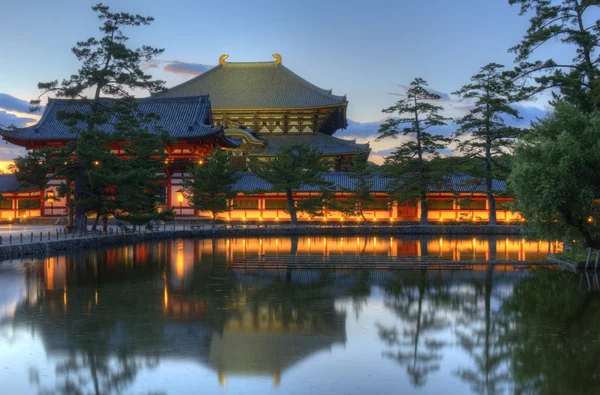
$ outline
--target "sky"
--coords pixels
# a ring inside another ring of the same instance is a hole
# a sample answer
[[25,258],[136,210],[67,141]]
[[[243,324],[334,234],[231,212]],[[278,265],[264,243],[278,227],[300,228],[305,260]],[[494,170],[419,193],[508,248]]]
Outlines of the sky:
[[[230,54],[228,61],[271,61],[273,52],[281,54],[285,66],[312,83],[339,95],[347,94],[349,127],[335,136],[357,139],[358,143],[370,141],[375,162],[388,154],[398,141],[374,141],[378,127],[386,116],[381,110],[392,105],[402,91],[401,85],[407,85],[416,77],[424,78],[432,89],[442,94],[450,116],[460,115],[454,109],[465,106],[450,94],[469,82],[469,78],[487,63],[494,62],[512,67],[514,56],[506,50],[519,42],[528,26],[528,17],[519,15],[519,8],[508,5],[508,0],[373,0],[369,1],[309,0],[292,2],[282,0],[226,1],[173,0],[169,1],[115,0],[104,2],[114,10],[154,16],[153,25],[125,30],[132,46],[149,45],[166,50],[148,71],[155,77],[166,81],[169,88],[217,65],[220,54]],[[99,0],[33,0],[27,1],[3,0],[0,5],[0,124],[22,126],[36,121],[40,117],[28,113],[28,101],[38,96],[37,83],[65,78],[78,69],[78,63],[70,51],[76,42],[99,34],[97,17],[90,7]],[[548,97],[539,97],[534,101],[518,104],[524,118],[519,124],[524,125],[546,113]],[[0,166],[24,151],[8,144],[0,146]],[[540,51],[540,57],[561,57],[556,52],[560,47],[552,44]],[[451,133],[452,125],[443,132]]]

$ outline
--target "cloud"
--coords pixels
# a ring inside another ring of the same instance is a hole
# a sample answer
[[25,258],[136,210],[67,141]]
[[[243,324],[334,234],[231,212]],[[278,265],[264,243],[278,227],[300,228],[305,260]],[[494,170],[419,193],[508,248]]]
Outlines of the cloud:
[[165,61],[165,65],[163,69],[165,71],[177,74],[192,75],[199,75],[209,70],[214,67],[214,66],[197,63],[176,61]]
[[25,148],[8,143],[4,142],[5,144],[0,145],[0,170],[5,171],[6,173],[8,165],[13,164],[16,157],[26,155],[26,150]]
[[28,126],[28,125],[37,121],[37,119],[31,118],[20,117],[12,113],[7,112],[0,109],[0,125],[3,125],[5,127],[11,126],[22,127]]
[[[426,86],[426,90],[431,93],[440,96],[440,99],[437,101],[448,101],[452,100],[452,96],[448,93],[443,92]],[[396,86],[400,88],[405,92],[410,89],[410,86],[399,84],[394,84],[394,86]],[[389,93],[389,94],[397,96],[404,96],[404,93],[400,93],[392,92],[394,93]]]
[[385,157],[391,155],[389,154],[396,149],[394,148],[411,139],[411,136],[400,136],[396,139],[385,139],[377,142],[378,132],[379,127],[384,120],[373,122],[360,123],[348,119],[348,125],[347,129],[336,133],[336,137],[355,141],[360,144],[370,143],[371,153],[369,159],[371,161],[378,164],[382,164]]
[[511,117],[509,119],[505,119],[506,123],[512,126],[527,128],[531,126],[531,123],[536,121],[547,116],[549,111],[533,106],[526,106],[518,104],[510,105],[519,112],[519,115],[524,119],[516,120]]
[[0,109],[7,111],[12,111],[22,113],[28,113],[30,108],[30,104],[26,101],[17,98],[8,94],[0,93]]

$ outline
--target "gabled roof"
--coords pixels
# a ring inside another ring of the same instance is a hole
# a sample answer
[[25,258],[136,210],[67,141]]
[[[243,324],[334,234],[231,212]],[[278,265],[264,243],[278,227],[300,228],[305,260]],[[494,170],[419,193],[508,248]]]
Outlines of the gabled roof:
[[204,73],[181,84],[154,95],[158,97],[173,97],[203,95],[209,95],[213,109],[242,109],[295,108],[320,107],[342,105],[347,103],[345,96],[333,95],[331,91],[320,88],[305,80],[281,64],[280,56],[275,62],[241,62],[237,63],[225,62],[226,56],[221,57],[221,64]]
[[365,152],[369,150],[369,144],[357,144],[354,140],[350,140],[338,138],[322,133],[317,132],[309,134],[294,133],[280,134],[266,134],[260,135],[261,139],[266,140],[267,146],[251,151],[250,153],[260,155],[276,155],[282,147],[294,144],[306,144],[312,147],[315,147],[325,155],[334,154],[355,154],[358,152]]
[[[211,108],[208,96],[195,96],[182,98],[151,98],[135,99],[140,112],[144,114],[154,113],[160,117],[156,120],[152,120],[142,126],[152,132],[160,133],[161,128],[167,131],[173,138],[189,138],[204,137],[223,132],[223,127],[214,127],[212,123]],[[86,113],[90,111],[90,105],[84,100],[50,99],[40,121],[35,125],[28,127],[2,132],[4,139],[13,142],[17,140],[70,140],[76,138],[69,127],[57,119],[57,112],[61,111]],[[116,116],[112,116],[108,123],[98,126],[97,129],[110,133],[115,131]],[[102,103],[109,106],[116,101],[112,99],[103,99]],[[82,122],[79,128],[86,127]]]

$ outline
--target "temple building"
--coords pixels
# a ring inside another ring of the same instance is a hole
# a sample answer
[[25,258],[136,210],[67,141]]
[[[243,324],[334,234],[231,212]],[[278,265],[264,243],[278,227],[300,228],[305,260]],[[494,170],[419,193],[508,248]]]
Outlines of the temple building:
[[[159,118],[144,125],[149,131],[159,133],[165,129],[176,141],[165,148],[168,154],[164,172],[167,199],[161,207],[174,207],[177,217],[190,219],[211,218],[211,213],[197,211],[190,206],[182,191],[182,181],[189,176],[186,168],[196,163],[201,164],[214,149],[227,150],[234,167],[243,173],[233,188],[239,193],[232,203],[233,210],[219,215],[218,219],[225,221],[287,221],[289,216],[284,210],[287,204],[283,192],[270,190],[271,186],[247,171],[249,158],[270,159],[284,146],[292,144],[306,144],[320,150],[330,171],[322,176],[333,184],[339,199],[346,199],[344,188],[352,187],[354,180],[345,172],[356,154],[370,155],[370,145],[332,136],[338,130],[346,128],[347,99],[308,82],[283,65],[281,55],[275,54],[272,62],[227,62],[228,55],[222,55],[218,66],[190,80],[147,98],[136,99],[140,112],[157,114]],[[428,199],[429,221],[488,221],[489,213],[484,187],[473,184],[463,176],[455,176],[440,190],[432,190]],[[0,177],[0,193],[8,200],[0,201],[0,219],[43,217],[64,217],[67,213],[65,199],[58,197],[57,187],[62,180],[52,179],[46,191],[27,190],[18,185],[13,175]],[[34,126],[0,132],[5,141],[30,149],[38,149],[45,146],[60,146],[77,137],[57,117],[58,111],[85,111],[83,102],[76,100],[50,99],[40,121]],[[378,174],[374,179],[372,191],[377,200],[362,207],[368,221],[417,221],[421,212],[417,202],[389,202],[386,190],[387,180]],[[325,211],[323,217],[315,218],[300,214],[301,221],[327,221],[362,220],[362,218],[344,218],[341,213]],[[504,208],[503,203],[511,198],[498,198],[497,218],[499,222],[519,220],[519,215]],[[320,191],[310,186],[305,186],[296,192],[298,197],[316,195]],[[104,132],[114,133],[113,121],[102,126]],[[502,193],[505,189],[504,182],[495,182],[494,189]],[[121,154],[123,148],[117,143],[110,147],[116,154]],[[255,193],[257,189],[270,192]],[[104,99],[109,106],[112,99]]]
[[345,129],[347,125],[346,114],[348,102],[345,96],[334,95],[331,90],[321,89],[300,77],[282,64],[282,57],[278,54],[274,54],[275,62],[227,62],[228,55],[221,55],[218,66],[192,79],[155,95],[159,97],[182,97],[202,95],[208,95],[211,103],[213,120],[216,126],[223,126],[227,136],[241,138],[244,142],[238,148],[230,150],[233,164],[241,170],[245,170],[248,156],[267,157],[275,155],[280,147],[291,144],[304,143],[317,147],[323,154],[325,160],[334,171],[344,171],[357,152],[368,154],[370,150],[368,144],[358,144],[352,141],[331,136],[339,129]]

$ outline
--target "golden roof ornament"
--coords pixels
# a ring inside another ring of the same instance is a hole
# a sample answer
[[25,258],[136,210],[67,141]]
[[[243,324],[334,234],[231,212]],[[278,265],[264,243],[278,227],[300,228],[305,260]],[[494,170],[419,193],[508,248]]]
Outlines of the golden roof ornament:
[[[271,55],[275,60],[271,63],[274,65],[278,65],[282,64],[282,57],[279,53],[275,53]],[[229,54],[224,54],[219,57],[219,65],[223,65],[224,66],[228,64],[229,63],[225,60],[229,58]]]

